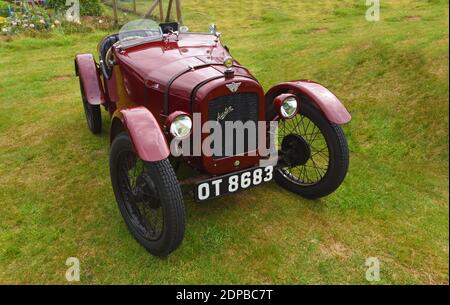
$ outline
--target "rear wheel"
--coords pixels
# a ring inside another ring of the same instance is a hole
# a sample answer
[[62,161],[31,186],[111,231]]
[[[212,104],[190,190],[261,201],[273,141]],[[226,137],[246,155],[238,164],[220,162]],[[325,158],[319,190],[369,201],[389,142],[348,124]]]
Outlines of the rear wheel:
[[133,150],[131,141],[127,133],[123,132],[114,139],[111,149],[110,164],[110,170],[113,189],[121,213],[132,235],[150,253],[157,256],[166,256],[176,249],[181,243],[184,235],[186,218],[181,190],[173,169],[168,159],[156,162],[145,162],[139,159]]
[[88,127],[91,131],[93,134],[97,134],[101,133],[102,128],[102,124],[101,113],[100,105],[92,105],[88,103],[85,93],[83,85],[80,78],[80,88],[83,106],[87,123]]
[[299,113],[293,119],[279,122],[278,131],[278,148],[285,153],[285,157],[289,160],[288,164],[281,167],[274,173],[275,181],[281,186],[306,198],[317,198],[326,196],[335,191],[342,183],[347,173],[349,162],[349,155],[347,142],[341,127],[328,121],[320,111],[312,105],[307,102],[303,102]]

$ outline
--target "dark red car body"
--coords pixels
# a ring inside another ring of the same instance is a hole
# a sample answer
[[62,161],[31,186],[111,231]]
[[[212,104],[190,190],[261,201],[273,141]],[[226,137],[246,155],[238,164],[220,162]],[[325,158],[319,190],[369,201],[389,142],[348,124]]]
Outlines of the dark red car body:
[[[109,79],[102,74],[92,55],[88,54],[76,55],[76,68],[90,104],[105,106],[112,118],[111,141],[119,131],[128,130],[135,149],[141,160],[154,161],[167,158],[169,154],[169,135],[166,129],[165,122],[168,115],[176,111],[181,111],[191,114],[195,112],[201,113],[202,122],[208,119],[208,102],[218,97],[229,95],[230,91],[225,85],[235,82],[240,82],[239,93],[248,92],[257,93],[259,98],[259,121],[266,121],[278,118],[266,116],[266,108],[270,106],[274,97],[285,92],[306,95],[323,113],[329,121],[338,124],[343,124],[351,120],[350,114],[334,94],[321,85],[311,81],[304,80],[292,81],[278,84],[265,93],[262,87],[249,70],[235,61],[233,66],[234,74],[231,78],[224,75],[225,69],[223,62],[226,57],[230,56],[229,52],[214,35],[186,33],[168,39],[153,41],[125,49],[112,45],[112,50],[115,63],[112,74]],[[189,162],[203,172],[215,175],[227,173],[254,166],[259,162],[259,156],[234,156],[218,160],[208,157],[191,157]],[[234,165],[236,160],[240,161],[239,169]]]
[[[177,23],[159,24],[154,32],[150,29],[138,30],[142,36],[136,36],[136,30],[125,31],[127,36],[116,34],[105,37],[98,46],[99,63],[89,54],[78,54],[75,59],[75,69],[80,81],[81,96],[88,126],[95,135],[102,131],[101,105],[107,110],[111,118],[110,137],[111,145],[109,166],[112,186],[119,209],[130,231],[137,241],[154,255],[166,256],[177,248],[183,239],[186,222],[186,216],[181,185],[195,184],[193,191],[194,199],[199,202],[262,184],[273,180],[283,188],[304,197],[312,199],[329,195],[341,185],[347,173],[349,162],[349,149],[341,125],[350,121],[350,114],[336,96],[320,84],[307,80],[288,81],[276,85],[266,92],[249,70],[231,57],[229,49],[221,44],[219,35],[213,25],[211,33],[181,33],[173,28],[180,28]],[[255,123],[257,133],[240,133],[235,129],[230,135],[225,128],[230,123]],[[207,145],[210,136],[218,136],[203,125],[208,122],[220,125],[220,145]],[[193,173],[192,177],[181,179],[178,170],[182,160],[202,174]],[[188,152],[176,153],[182,140],[201,146],[198,154]],[[232,149],[232,153],[223,153],[226,147]],[[244,143],[256,142],[256,147]],[[266,154],[268,144],[270,142],[270,153]]]

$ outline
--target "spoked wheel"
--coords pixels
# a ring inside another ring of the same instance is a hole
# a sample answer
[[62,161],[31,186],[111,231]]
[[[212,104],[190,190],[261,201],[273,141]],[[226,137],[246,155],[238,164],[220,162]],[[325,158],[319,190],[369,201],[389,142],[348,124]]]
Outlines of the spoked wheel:
[[281,150],[285,158],[288,162],[277,169],[274,176],[276,182],[281,186],[306,198],[318,198],[328,195],[336,190],[344,180],[348,169],[349,159],[348,145],[341,127],[328,121],[319,110],[307,102],[303,102],[299,113],[292,119],[284,121],[280,121],[278,127],[278,149]]
[[181,190],[172,167],[167,159],[157,162],[145,162],[139,159],[133,150],[132,145],[127,133],[120,133],[113,142],[111,150],[110,167],[112,184],[118,205],[122,215],[130,231],[137,241],[151,253],[158,256],[166,256],[177,248],[183,239],[185,227],[185,213]]
[[80,78],[80,88],[83,106],[87,123],[87,124],[89,128],[93,134],[97,134],[101,133],[102,128],[102,124],[101,113],[100,105],[92,105],[88,103],[85,93],[83,85]]

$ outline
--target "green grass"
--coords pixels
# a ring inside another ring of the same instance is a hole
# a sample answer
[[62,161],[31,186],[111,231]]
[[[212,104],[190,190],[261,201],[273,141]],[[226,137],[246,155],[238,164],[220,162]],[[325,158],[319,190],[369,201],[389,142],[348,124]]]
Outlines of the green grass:
[[81,283],[303,283],[365,283],[365,259],[374,256],[381,260],[381,284],[449,283],[448,138],[448,1],[382,1],[381,22],[368,23],[365,19],[365,1],[326,1],[268,0],[263,2],[232,0],[215,1],[183,0],[184,21],[193,30],[205,30],[211,21],[217,24],[234,57],[250,68],[266,89],[278,82],[293,79],[308,78],[324,83],[340,97],[353,115],[353,121],[344,128],[351,148],[351,164],[347,178],[339,190],[329,197],[315,201],[306,200],[285,191],[273,184],[199,205],[186,197],[188,216],[187,234],[181,247],[167,259],[153,258],[137,244],[128,232],[116,206],[110,183],[108,165],[109,142],[108,137],[109,117],[104,113],[104,133],[98,137],[90,134],[86,127],[73,66],[74,54],[84,52],[95,52],[97,43],[105,33],[98,32],[66,36],[56,33],[45,39],[21,37],[0,44],[0,283],[65,283],[66,259],[73,255],[81,260]]

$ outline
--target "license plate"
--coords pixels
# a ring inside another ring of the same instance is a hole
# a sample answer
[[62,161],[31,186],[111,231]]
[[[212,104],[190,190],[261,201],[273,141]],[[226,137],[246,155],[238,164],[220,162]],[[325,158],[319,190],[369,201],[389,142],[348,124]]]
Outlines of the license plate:
[[194,192],[195,200],[199,202],[227,194],[236,192],[271,181],[273,177],[273,166],[268,166],[266,167],[260,167],[247,170],[199,182],[195,185]]

